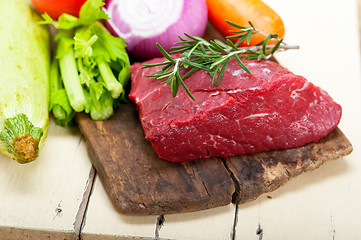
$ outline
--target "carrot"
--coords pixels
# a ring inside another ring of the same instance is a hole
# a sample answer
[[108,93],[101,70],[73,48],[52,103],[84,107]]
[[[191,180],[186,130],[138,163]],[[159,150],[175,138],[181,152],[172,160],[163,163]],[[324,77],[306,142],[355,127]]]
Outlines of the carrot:
[[[254,27],[267,35],[277,33],[279,38],[283,38],[285,33],[283,21],[278,14],[261,0],[206,0],[208,9],[208,14],[209,20],[216,29],[224,36],[230,36],[235,34],[228,31],[233,30],[239,30],[226,23],[225,20],[232,22],[245,27],[250,27],[249,22],[250,21]],[[266,39],[266,37],[261,34],[255,34],[252,38],[249,45],[252,46]],[[240,46],[245,46],[247,45],[244,41]],[[238,39],[232,39],[235,43]],[[269,43],[272,44],[271,40]]]

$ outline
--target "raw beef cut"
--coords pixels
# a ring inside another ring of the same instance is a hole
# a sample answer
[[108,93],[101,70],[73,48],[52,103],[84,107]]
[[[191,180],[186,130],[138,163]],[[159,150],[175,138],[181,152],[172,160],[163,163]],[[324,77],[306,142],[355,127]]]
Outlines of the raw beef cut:
[[[195,101],[190,98],[181,86],[176,97],[172,97],[169,85],[161,84],[161,80],[143,76],[161,68],[157,67],[141,69],[143,63],[136,63],[132,65],[131,86],[130,99],[135,102],[144,131],[146,139],[150,141],[156,153],[163,159],[174,162],[183,162],[215,156],[224,157],[277,149],[284,149],[298,147],[312,142],[316,142],[329,133],[338,125],[341,117],[341,108],[326,92],[310,83],[303,77],[294,74],[278,64],[268,60],[242,60],[252,73],[249,74],[239,67],[235,60],[231,60],[223,77],[218,86],[214,86],[208,73],[200,70],[188,77],[185,82],[194,97]],[[152,63],[159,62],[165,59],[153,59],[146,63]]]

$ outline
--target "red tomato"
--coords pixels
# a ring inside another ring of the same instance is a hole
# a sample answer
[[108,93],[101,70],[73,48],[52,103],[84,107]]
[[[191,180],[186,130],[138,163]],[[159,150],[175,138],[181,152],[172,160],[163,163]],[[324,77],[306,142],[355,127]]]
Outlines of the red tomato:
[[81,6],[87,1],[85,0],[32,0],[32,2],[34,6],[39,12],[44,13],[46,12],[51,18],[56,19],[63,13],[65,13],[78,17]]

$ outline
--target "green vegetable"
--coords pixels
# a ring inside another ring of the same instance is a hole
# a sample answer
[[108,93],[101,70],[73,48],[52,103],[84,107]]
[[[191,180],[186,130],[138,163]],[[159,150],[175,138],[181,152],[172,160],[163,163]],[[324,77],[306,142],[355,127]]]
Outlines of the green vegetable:
[[[180,83],[191,98],[195,100],[183,80],[200,69],[208,72],[212,79],[212,83],[218,86],[224,74],[230,59],[236,58],[238,65],[245,71],[251,75],[250,71],[240,59],[270,59],[276,51],[292,49],[297,49],[299,46],[294,46],[286,45],[282,39],[278,39],[278,34],[271,34],[267,35],[258,30],[249,21],[250,27],[244,27],[228,21],[225,21],[230,25],[240,30],[238,31],[230,31],[238,35],[229,36],[225,43],[217,39],[208,41],[206,39],[184,33],[187,39],[178,36],[180,41],[175,43],[170,52],[165,51],[161,45],[157,43],[157,47],[167,60],[158,63],[148,64],[144,64],[142,68],[149,68],[157,66],[163,66],[162,69],[145,76],[152,77],[159,80],[163,80],[162,83],[170,84],[170,90],[174,98],[177,94]],[[240,44],[245,41],[248,45],[255,34],[265,35],[266,39],[253,46],[241,47]],[[181,76],[180,71],[181,68],[188,69],[188,73]],[[240,38],[235,44],[230,40],[228,40],[234,38]],[[270,40],[276,41],[275,45],[269,45]],[[170,54],[180,53],[180,57],[175,57]]]
[[125,100],[125,92],[124,87],[128,82],[130,75],[130,65],[128,56],[125,49],[126,45],[123,39],[111,35],[100,21],[100,20],[109,18],[101,8],[105,3],[101,0],[88,0],[82,7],[79,14],[79,18],[66,14],[62,14],[56,22],[46,14],[43,14],[43,24],[52,24],[58,31],[54,38],[56,43],[55,56],[53,60],[54,72],[51,76],[51,83],[58,87],[51,87],[50,91],[50,107],[57,124],[64,126],[71,124],[73,121],[74,113],[83,111],[89,114],[93,120],[104,120],[110,117],[113,113],[113,109],[118,105],[119,100]]
[[49,76],[50,54],[50,36],[49,29],[45,26],[38,25],[40,18],[32,8],[28,0],[12,0],[10,1],[0,1],[0,27],[2,36],[0,39],[0,70],[1,74],[0,83],[0,151],[11,157],[20,163],[27,163],[33,161],[38,157],[39,151],[43,146],[48,132],[48,124]]
[[75,112],[71,106],[69,101],[67,97],[67,94],[63,85],[61,77],[59,70],[59,63],[58,59],[53,59],[50,69],[50,96],[49,109],[53,114],[55,118],[56,124],[63,126],[69,125],[72,121],[75,114]]

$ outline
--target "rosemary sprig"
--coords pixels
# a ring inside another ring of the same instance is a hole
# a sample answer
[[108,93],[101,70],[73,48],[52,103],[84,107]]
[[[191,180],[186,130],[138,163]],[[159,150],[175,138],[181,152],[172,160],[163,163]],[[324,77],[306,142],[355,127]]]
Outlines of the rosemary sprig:
[[[271,34],[267,35],[258,30],[249,21],[250,27],[246,27],[227,21],[228,24],[240,30],[230,31],[236,35],[228,36],[225,43],[217,39],[208,41],[203,38],[196,36],[192,36],[186,33],[184,33],[188,40],[179,36],[180,41],[176,42],[169,53],[157,42],[157,47],[167,60],[153,64],[144,64],[142,68],[149,68],[159,66],[164,66],[159,70],[145,76],[157,79],[166,79],[161,84],[170,84],[170,90],[174,98],[177,94],[180,83],[191,98],[195,100],[191,93],[185,84],[184,79],[200,69],[208,72],[212,79],[212,84],[218,85],[224,74],[228,63],[231,59],[236,58],[238,65],[249,74],[251,74],[250,70],[244,64],[241,59],[269,59],[275,52],[290,49],[297,49],[299,46],[290,46],[284,43],[282,39],[278,39],[278,34]],[[240,47],[241,42],[249,43],[253,35],[260,34],[266,36],[266,39],[251,47]],[[189,70],[182,77],[180,73],[181,68]],[[230,39],[233,38],[240,38],[235,44]],[[267,45],[271,41],[276,43],[273,45]],[[181,53],[181,55],[171,55],[176,53]]]

